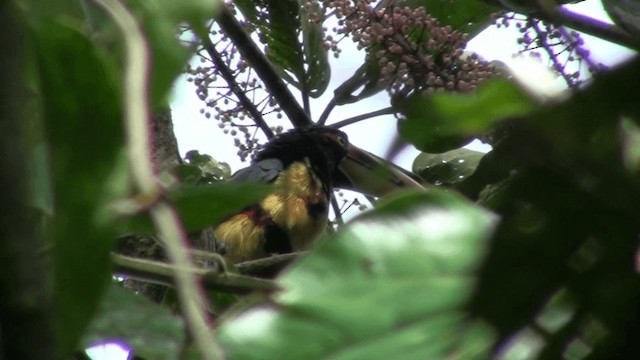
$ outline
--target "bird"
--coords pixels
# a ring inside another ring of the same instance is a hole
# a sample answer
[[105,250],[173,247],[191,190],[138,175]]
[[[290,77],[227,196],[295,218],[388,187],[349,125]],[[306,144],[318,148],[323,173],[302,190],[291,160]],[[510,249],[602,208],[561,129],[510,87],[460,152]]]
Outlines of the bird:
[[387,162],[349,143],[347,134],[335,128],[314,125],[290,130],[271,139],[257,154],[249,166],[234,173],[229,180],[239,182],[252,182],[273,184],[272,190],[257,203],[246,207],[237,213],[228,216],[214,228],[217,251],[231,263],[235,263],[307,249],[310,243],[321,234],[327,225],[329,206],[334,188],[352,189],[374,196],[382,196],[397,189],[408,187],[421,187],[419,179],[405,170],[395,166],[381,166]]

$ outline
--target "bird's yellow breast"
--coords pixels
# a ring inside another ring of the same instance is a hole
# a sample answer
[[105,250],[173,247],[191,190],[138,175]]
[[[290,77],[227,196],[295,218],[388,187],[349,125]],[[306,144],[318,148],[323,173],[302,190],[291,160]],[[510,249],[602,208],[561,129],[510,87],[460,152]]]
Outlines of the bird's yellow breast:
[[[270,215],[274,222],[288,233],[293,249],[298,250],[304,249],[308,244],[320,234],[326,225],[328,212],[327,199],[321,182],[313,173],[307,163],[297,162],[282,172],[275,183],[276,190],[261,201],[262,208]],[[323,205],[325,209],[321,214],[314,214],[309,212],[310,207]]]
[[248,210],[233,216],[218,226],[215,231],[216,238],[224,244],[226,256],[230,261],[235,262],[254,259],[270,255],[264,248],[266,232],[265,226],[277,226],[288,239],[278,239],[281,241],[290,240],[291,249],[295,251],[305,249],[323,230],[326,225],[328,212],[328,200],[321,181],[314,174],[307,162],[295,162],[280,173],[274,184],[275,189],[260,202],[260,209]]

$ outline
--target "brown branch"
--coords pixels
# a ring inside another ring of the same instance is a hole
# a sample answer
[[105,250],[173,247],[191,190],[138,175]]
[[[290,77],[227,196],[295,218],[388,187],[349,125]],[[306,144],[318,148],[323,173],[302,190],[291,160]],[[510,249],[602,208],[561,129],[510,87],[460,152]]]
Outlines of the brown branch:
[[[226,272],[220,272],[205,268],[192,268],[189,272],[194,276],[200,279],[202,286],[209,290],[238,294],[246,294],[254,291],[271,292],[276,291],[280,289],[275,282],[263,279]],[[163,262],[131,257],[118,254],[112,254],[111,258],[114,265],[113,275],[120,276],[167,286],[175,286],[175,281],[173,275],[176,267]]]
[[224,32],[232,41],[242,56],[254,69],[265,85],[268,91],[276,100],[281,108],[285,113],[295,127],[304,127],[312,124],[310,117],[298,103],[283,80],[278,74],[262,52],[251,38],[247,34],[237,20],[224,5],[220,10],[216,19],[217,23]]
[[245,110],[249,113],[255,122],[269,139],[273,138],[274,134],[262,116],[262,114],[251,100],[246,96],[245,92],[236,81],[235,77],[230,69],[225,63],[221,55],[216,49],[209,36],[208,32],[202,26],[194,27],[194,29],[198,34],[204,48],[211,58],[218,72],[224,79]]

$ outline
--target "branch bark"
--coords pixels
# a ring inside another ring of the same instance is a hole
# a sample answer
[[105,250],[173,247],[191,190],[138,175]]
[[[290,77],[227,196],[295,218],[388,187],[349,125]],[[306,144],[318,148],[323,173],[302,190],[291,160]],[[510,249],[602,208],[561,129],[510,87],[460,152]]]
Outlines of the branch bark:
[[254,42],[246,33],[240,24],[227,8],[222,6],[216,20],[216,21],[225,34],[231,39],[244,59],[246,59],[262,80],[270,94],[275,98],[281,108],[293,124],[297,127],[303,127],[311,125],[312,121],[310,117],[298,103],[282,79],[273,68],[271,64]]

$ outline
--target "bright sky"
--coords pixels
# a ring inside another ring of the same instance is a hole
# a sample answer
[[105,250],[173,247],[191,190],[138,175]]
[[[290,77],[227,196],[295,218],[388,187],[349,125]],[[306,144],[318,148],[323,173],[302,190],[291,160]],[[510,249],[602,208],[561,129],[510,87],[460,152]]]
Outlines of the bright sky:
[[[194,149],[212,156],[217,160],[229,163],[234,172],[248,164],[241,162],[237,156],[232,137],[223,133],[215,120],[206,118],[200,113],[203,103],[197,98],[193,84],[186,82],[186,77],[182,76],[176,83],[172,107],[174,126],[181,155]],[[513,26],[508,30],[491,27],[472,40],[468,45],[467,49],[478,53],[488,60],[499,60],[513,67],[526,81],[530,81],[544,91],[557,91],[560,80],[554,79],[541,83],[543,68],[529,62],[522,68],[522,62],[514,61],[512,55],[517,52],[516,35]],[[396,130],[396,119],[389,115],[351,125],[343,128],[349,135],[351,143],[381,156],[384,155]],[[341,43],[342,54],[338,60],[331,56],[332,76],[327,92],[321,98],[312,100],[312,118],[317,119],[333,95],[333,90],[351,75],[363,61],[364,54],[353,46],[348,39]],[[634,53],[627,49],[590,36],[583,35],[585,42],[595,60],[611,66],[631,56]],[[360,114],[387,107],[388,101],[385,92],[352,105],[335,108],[329,119],[329,123],[335,122]],[[88,353],[91,358],[103,360],[125,360],[128,352],[115,343],[93,347]],[[606,21],[610,21],[598,0],[588,0],[581,3],[568,6],[573,10]],[[408,149],[393,161],[410,170],[411,165],[418,152],[414,149]],[[476,150],[489,151],[489,146],[475,142],[468,147]]]

